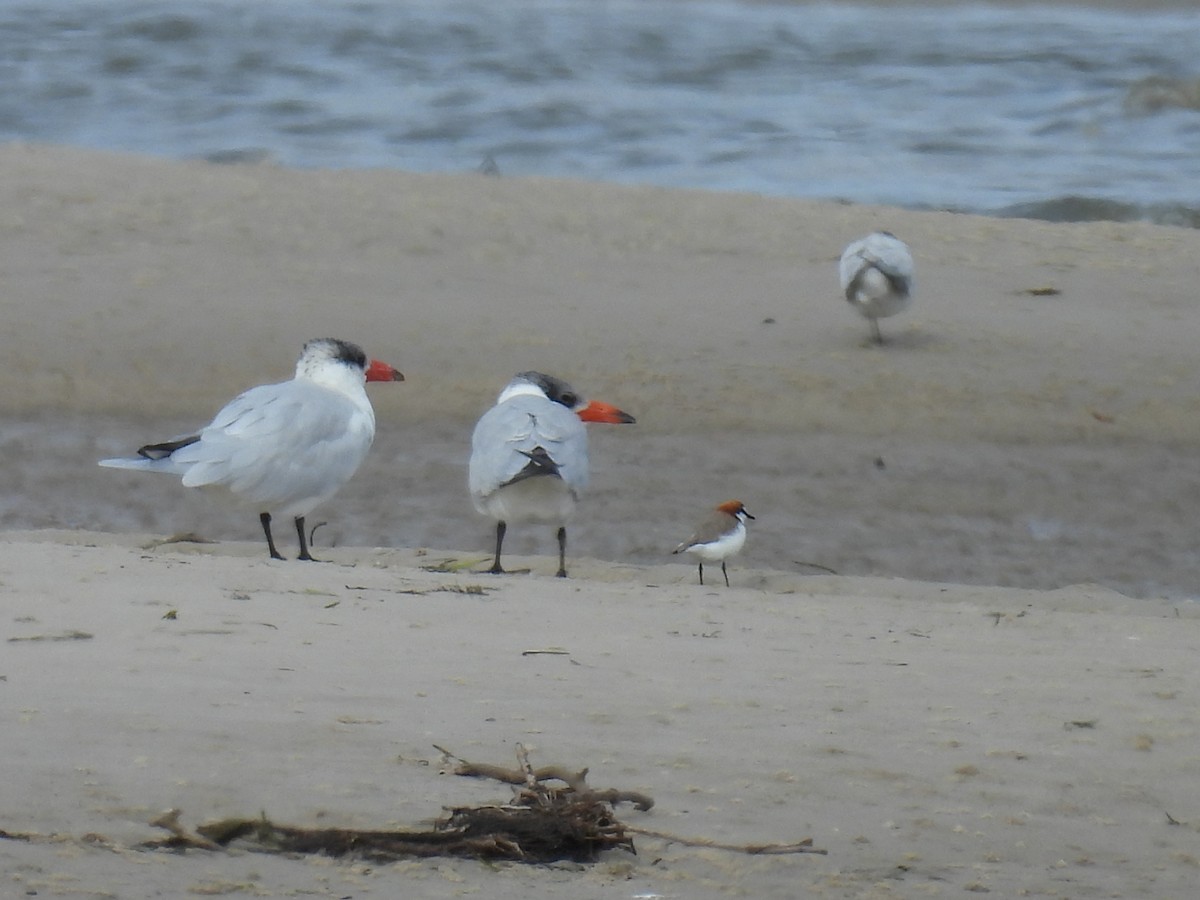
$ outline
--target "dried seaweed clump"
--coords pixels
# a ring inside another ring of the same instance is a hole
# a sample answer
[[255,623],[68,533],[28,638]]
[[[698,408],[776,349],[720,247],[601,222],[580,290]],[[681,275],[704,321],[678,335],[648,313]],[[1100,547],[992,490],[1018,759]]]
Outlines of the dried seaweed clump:
[[[266,817],[232,818],[202,825],[191,833],[180,824],[180,810],[170,809],[151,823],[170,835],[138,844],[138,849],[200,850],[219,851],[233,844],[252,852],[355,857],[382,862],[406,858],[442,856],[537,863],[565,860],[587,862],[596,860],[603,851],[615,849],[636,853],[631,835],[640,834],[688,846],[714,848],[749,854],[826,853],[807,838],[794,842],[733,845],[702,838],[688,838],[622,823],[615,815],[614,806],[626,802],[645,812],[655,804],[646,794],[613,789],[595,790],[586,784],[587,770],[573,771],[555,766],[532,769],[523,746],[518,748],[518,768],[471,763],[443,750],[443,771],[462,776],[495,780],[515,786],[510,803],[454,808],[429,831],[405,830],[314,829],[277,824]],[[0,840],[50,840],[56,837],[0,831]],[[87,835],[83,841],[109,844],[101,835]]]
[[266,818],[232,818],[202,825],[191,835],[179,823],[179,811],[173,810],[151,823],[169,831],[172,836],[143,845],[173,849],[220,849],[236,842],[243,848],[257,852],[324,855],[334,857],[351,855],[375,861],[390,861],[403,858],[439,856],[531,862],[594,861],[603,850],[620,849],[636,854],[633,841],[613,811],[613,804],[626,799],[648,809],[654,802],[643,795],[614,791],[594,791],[586,787],[585,772],[568,775],[570,783],[561,788],[546,782],[559,779],[557,768],[535,774],[522,754],[520,770],[475,765],[462,761],[455,774],[492,778],[522,785],[508,804],[454,808],[429,831],[340,829],[336,828],[311,829],[278,824]]

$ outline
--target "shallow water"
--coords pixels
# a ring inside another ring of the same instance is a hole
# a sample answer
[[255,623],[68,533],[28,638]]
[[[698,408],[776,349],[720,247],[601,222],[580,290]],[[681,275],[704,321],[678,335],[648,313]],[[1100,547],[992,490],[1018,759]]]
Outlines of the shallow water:
[[464,171],[485,165],[503,174],[561,176],[1064,219],[1146,219],[1194,226],[1200,223],[1200,81],[1200,15],[1195,10],[950,4],[930,8],[848,4],[793,4],[648,0],[528,0],[436,2],[264,2],[120,0],[88,2],[0,0],[0,139],[41,141],[226,161],[268,160],[297,167],[390,167],[421,171]]

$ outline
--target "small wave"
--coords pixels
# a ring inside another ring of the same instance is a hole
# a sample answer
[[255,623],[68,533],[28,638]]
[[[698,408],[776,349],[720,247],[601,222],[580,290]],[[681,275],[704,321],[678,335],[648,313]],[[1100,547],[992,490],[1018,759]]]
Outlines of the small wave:
[[1075,195],[1069,195],[1046,200],[1015,204],[995,211],[994,215],[1010,218],[1025,218],[1056,222],[1113,221],[1120,222],[1147,222],[1160,225],[1194,228],[1200,228],[1200,208],[1179,204],[1139,204]]
[[203,34],[203,27],[200,22],[183,15],[165,14],[165,15],[149,17],[137,20],[128,24],[125,28],[127,34],[157,42],[171,43],[191,41]]

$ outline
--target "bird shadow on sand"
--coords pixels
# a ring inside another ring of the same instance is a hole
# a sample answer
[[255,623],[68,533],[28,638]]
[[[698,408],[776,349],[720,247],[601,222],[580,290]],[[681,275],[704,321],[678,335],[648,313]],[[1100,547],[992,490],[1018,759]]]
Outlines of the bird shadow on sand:
[[883,331],[883,343],[878,343],[869,335],[859,335],[855,345],[862,349],[882,351],[908,351],[938,349],[947,345],[947,339],[940,334],[914,329],[905,329],[892,332]]

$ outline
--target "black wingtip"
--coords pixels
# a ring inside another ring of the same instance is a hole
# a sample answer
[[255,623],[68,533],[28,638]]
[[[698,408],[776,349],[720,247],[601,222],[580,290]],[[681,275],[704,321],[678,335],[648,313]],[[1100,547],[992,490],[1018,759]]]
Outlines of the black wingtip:
[[199,434],[161,443],[144,445],[137,450],[138,455],[146,459],[155,460],[163,459],[168,457],[177,450],[195,443],[200,440]]

